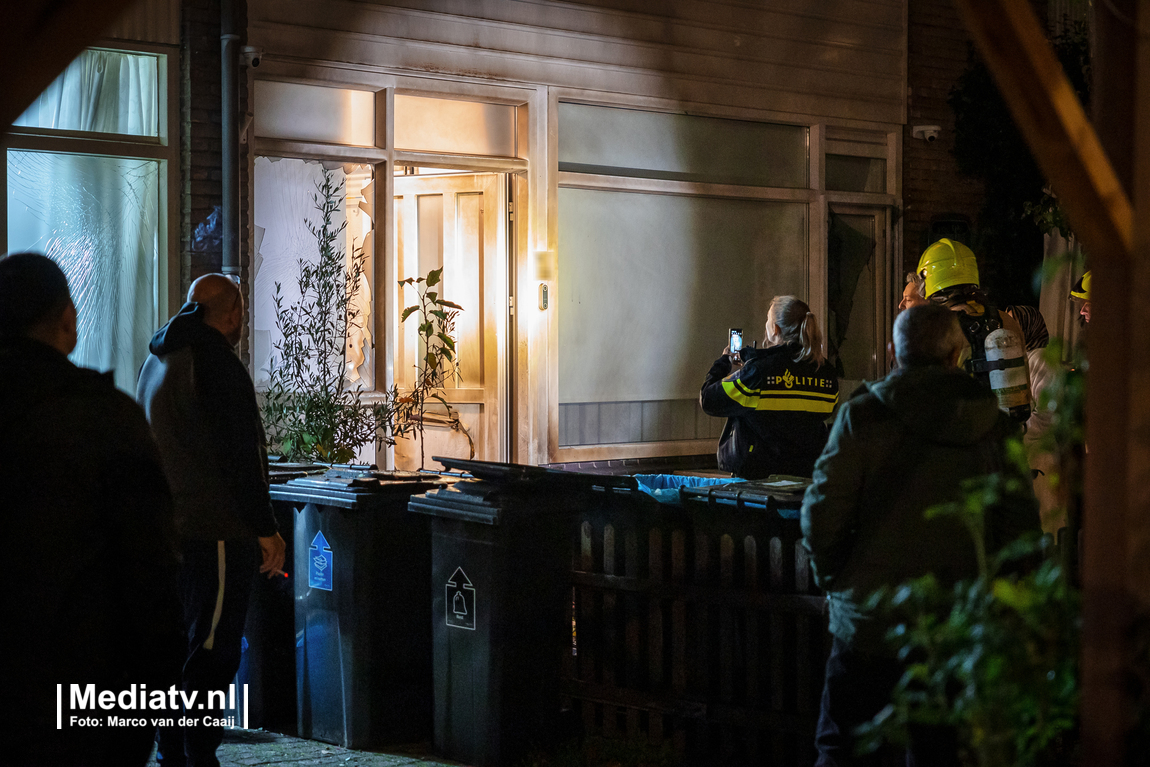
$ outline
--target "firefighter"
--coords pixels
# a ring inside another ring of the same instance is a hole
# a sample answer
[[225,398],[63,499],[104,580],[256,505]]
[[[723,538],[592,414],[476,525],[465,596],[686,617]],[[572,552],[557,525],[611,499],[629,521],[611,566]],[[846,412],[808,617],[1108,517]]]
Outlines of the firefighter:
[[1015,319],[991,305],[980,287],[977,263],[974,253],[964,244],[944,238],[929,246],[922,255],[916,272],[925,279],[925,295],[928,300],[957,312],[968,347],[960,361],[965,369],[988,386],[998,396],[999,406],[1021,424],[1029,419],[1031,398],[1022,331]]
[[1091,271],[1087,271],[1076,282],[1072,288],[1070,294],[1071,299],[1078,309],[1080,315],[1086,323],[1090,323],[1091,302],[1090,295],[1091,275]]

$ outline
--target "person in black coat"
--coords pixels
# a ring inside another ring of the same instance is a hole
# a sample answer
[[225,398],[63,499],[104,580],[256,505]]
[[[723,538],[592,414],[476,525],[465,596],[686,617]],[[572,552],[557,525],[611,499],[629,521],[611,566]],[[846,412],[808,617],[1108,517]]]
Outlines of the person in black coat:
[[[135,689],[165,690],[178,681],[182,659],[180,614],[176,583],[178,563],[170,494],[155,443],[139,406],[113,386],[111,375],[80,368],[66,358],[77,343],[76,312],[63,271],[44,255],[23,253],[0,258],[0,442],[5,446],[0,467],[0,512],[5,538],[5,581],[0,604],[5,626],[0,643],[0,686],[6,711],[0,715],[0,746],[5,764],[71,766],[89,765],[144,766],[150,756],[154,726],[110,726],[109,716],[152,717],[161,712],[119,708],[71,709],[72,685],[114,692]],[[99,727],[75,726],[73,716],[98,718]]]
[[[241,644],[253,577],[258,572],[281,576],[286,547],[277,529],[269,494],[264,434],[252,380],[234,351],[242,326],[245,308],[238,286],[222,274],[208,274],[194,281],[186,304],[153,338],[137,384],[137,397],[156,436],[173,492],[183,562],[180,576],[187,640],[183,680],[184,689],[206,702],[210,691],[227,690],[241,662]],[[222,726],[201,723],[187,728],[161,728],[158,758],[162,765],[217,767],[216,751],[222,740]],[[190,715],[220,717],[218,709],[210,711],[206,706]]]
[[828,430],[826,422],[838,401],[838,380],[832,366],[823,357],[818,322],[806,303],[793,296],[777,296],[771,302],[766,325],[766,349],[745,348],[737,356],[728,348],[712,366],[701,389],[700,404],[707,415],[728,418],[717,450],[718,467],[746,479],[759,479],[775,474],[810,477],[815,462],[827,441]]

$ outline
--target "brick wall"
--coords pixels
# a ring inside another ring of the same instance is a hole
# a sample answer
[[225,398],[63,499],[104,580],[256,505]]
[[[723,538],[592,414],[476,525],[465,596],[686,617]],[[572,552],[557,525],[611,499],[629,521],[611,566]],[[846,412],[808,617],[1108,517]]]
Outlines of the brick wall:
[[[947,103],[948,94],[967,65],[970,38],[951,0],[909,0],[908,17],[908,124],[904,127],[903,150],[904,247],[903,258],[904,272],[914,269],[925,245],[931,218],[940,214],[955,213],[967,216],[973,226],[983,202],[983,186],[981,181],[961,176],[951,152],[954,141],[954,115]],[[940,125],[943,131],[937,140],[931,143],[911,137],[913,125]]]
[[[217,242],[205,248],[193,246],[194,233],[221,203],[220,0],[185,0],[181,5],[181,238],[181,292],[185,294],[191,282],[203,274],[221,271],[223,251]],[[241,270],[241,288],[246,298],[249,292],[247,270],[249,260],[248,235],[249,178],[246,169],[248,161],[247,144],[241,143],[239,147],[239,254]],[[247,111],[246,72],[241,60],[237,68],[238,114],[242,117]],[[235,0],[236,30],[243,39],[246,29],[246,2]],[[240,351],[247,361],[246,327]]]

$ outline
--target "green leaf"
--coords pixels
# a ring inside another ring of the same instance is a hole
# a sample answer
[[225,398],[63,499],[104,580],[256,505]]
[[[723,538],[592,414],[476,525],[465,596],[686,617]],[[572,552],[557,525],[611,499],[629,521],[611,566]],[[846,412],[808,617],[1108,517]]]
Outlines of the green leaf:
[[431,287],[437,284],[440,280],[443,269],[442,267],[438,269],[430,271],[427,276],[426,281],[427,286]]
[[426,363],[428,368],[433,369],[437,368],[439,360],[435,354],[431,352],[428,352],[425,358]]
[[462,311],[462,307],[455,303],[447,300],[438,300],[436,303],[441,306],[443,306],[454,309]]
[[400,323],[404,322],[410,315],[420,308],[417,306],[410,306],[405,308],[401,314]]
[[438,293],[430,291],[426,293],[427,299],[435,303]]
[[442,340],[445,345],[446,346],[453,351],[455,350],[455,345],[453,339],[445,333],[441,332],[437,333],[437,335],[440,340]]

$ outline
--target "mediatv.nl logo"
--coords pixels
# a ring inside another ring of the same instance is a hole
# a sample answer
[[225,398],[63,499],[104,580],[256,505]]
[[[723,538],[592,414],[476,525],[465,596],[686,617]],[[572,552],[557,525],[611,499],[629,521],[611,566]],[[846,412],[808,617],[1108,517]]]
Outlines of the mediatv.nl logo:
[[[248,728],[248,684],[242,685],[242,713],[239,717],[223,712],[236,711],[237,688],[235,684],[230,684],[227,690],[210,690],[203,699],[198,691],[187,692],[172,686],[165,690],[148,690],[145,685],[133,684],[121,691],[103,690],[98,692],[94,684],[69,684],[65,702],[65,685],[57,683],[57,730],[67,727],[175,727],[215,726]],[[198,716],[192,712],[205,710],[209,712]],[[99,713],[117,709],[115,714]],[[88,711],[93,714],[76,713]]]

